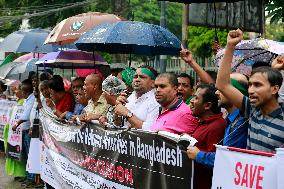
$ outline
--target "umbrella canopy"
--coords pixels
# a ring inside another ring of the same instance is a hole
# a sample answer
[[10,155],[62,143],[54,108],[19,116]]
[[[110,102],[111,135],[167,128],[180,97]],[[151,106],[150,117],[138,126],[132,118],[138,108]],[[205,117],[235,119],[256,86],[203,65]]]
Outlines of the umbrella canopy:
[[44,45],[44,42],[49,33],[49,31],[48,30],[40,29],[29,29],[31,30],[17,31],[12,33],[8,35],[0,45],[0,51],[7,52],[50,52],[55,51],[57,50],[59,46],[57,45]]
[[130,54],[146,55],[150,56],[159,55],[179,55],[181,44],[180,40],[176,36],[166,29],[160,26],[155,25],[141,22],[133,21],[121,21],[116,23],[108,24],[102,24],[97,26],[80,37],[80,38],[75,44],[79,50],[93,51],[96,50],[103,51],[111,53]]
[[12,62],[16,55],[13,53],[11,53],[6,57],[5,58],[0,64],[0,66],[4,65],[8,63]]
[[34,58],[40,58],[44,56],[46,54],[40,53],[28,53],[26,54],[21,56],[15,59],[13,62],[25,62],[30,60]]
[[20,63],[15,66],[11,69],[9,73],[6,77],[9,77],[9,75],[13,75],[25,73],[25,72],[36,71],[36,66],[35,64],[37,60],[38,62],[38,58],[33,58],[23,63]]
[[222,2],[226,2],[230,3],[240,1],[244,1],[242,0],[157,0],[159,1],[163,1],[176,2],[188,4],[191,3],[207,3]]
[[60,51],[48,53],[37,61],[36,64],[37,65],[41,67],[65,68],[69,69],[76,68],[93,68],[99,66],[104,65],[108,66],[108,63],[104,61],[102,57],[98,54],[97,53],[93,53],[85,52],[77,50],[68,50],[64,51]]
[[39,53],[38,52],[36,56],[37,58],[32,58],[34,57],[33,53],[28,53],[28,54],[21,56],[16,59],[12,62],[0,66],[0,74],[1,78],[9,78],[14,75],[19,74],[20,74],[31,71],[35,71],[36,69],[35,63],[38,59],[38,58],[43,57],[44,54]]
[[116,22],[121,20],[123,19],[113,14],[102,13],[98,12],[90,12],[88,13],[81,14],[74,16],[70,17],[62,21],[58,24],[56,25],[47,38],[45,42],[46,43],[48,43],[53,44],[51,43],[60,44],[69,44],[74,42],[83,34],[95,26],[102,23],[111,23]]
[[[284,44],[282,44],[278,42],[266,39],[261,38],[257,38],[257,39],[248,40],[244,40],[239,43],[236,47],[236,49],[234,52],[233,60],[231,66],[232,64],[232,71],[234,71],[242,73],[246,75],[250,75],[252,68],[253,65],[258,62],[263,64],[267,63],[268,67],[277,56],[278,55],[283,55],[284,53]],[[217,54],[213,62],[219,66],[221,62],[223,57],[224,57],[225,49],[221,49]]]

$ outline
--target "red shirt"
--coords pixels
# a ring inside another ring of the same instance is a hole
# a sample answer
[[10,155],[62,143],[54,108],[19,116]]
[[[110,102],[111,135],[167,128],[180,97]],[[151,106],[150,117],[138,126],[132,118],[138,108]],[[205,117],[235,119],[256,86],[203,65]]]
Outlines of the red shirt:
[[72,112],[73,112],[74,106],[74,101],[73,96],[69,93],[65,93],[65,94],[56,104],[56,109],[59,111],[63,113],[67,111]]
[[[201,151],[208,152],[215,152],[216,150],[215,146],[213,145],[218,143],[223,139],[226,125],[226,121],[222,118],[222,113],[218,114],[216,114],[211,116],[204,120],[199,122],[199,124],[194,132],[192,136],[198,140],[197,144],[196,142],[196,147],[198,147]],[[194,189],[211,189],[212,179],[213,173],[213,169],[207,167],[198,163],[194,162]]]

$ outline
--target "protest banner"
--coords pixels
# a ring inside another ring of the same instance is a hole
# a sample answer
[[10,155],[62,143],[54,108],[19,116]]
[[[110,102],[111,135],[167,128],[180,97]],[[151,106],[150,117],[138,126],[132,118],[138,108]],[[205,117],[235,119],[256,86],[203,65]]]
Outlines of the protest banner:
[[15,132],[14,130],[13,132],[12,127],[15,123],[20,117],[23,112],[24,111],[23,106],[15,106],[14,110],[12,111],[12,115],[10,120],[9,123],[10,124],[8,136],[7,153],[8,157],[17,160],[21,161],[22,143],[22,130],[21,125],[18,127],[17,128]]
[[284,187],[283,170],[284,172],[284,148],[278,148],[276,152],[277,166],[277,189],[283,189]]
[[10,118],[11,112],[16,105],[17,105],[15,101],[3,100],[4,99],[0,100],[0,141],[4,141],[3,136],[4,126],[9,122]]
[[216,156],[214,166],[212,185],[212,189],[247,189],[251,188],[258,189],[264,189],[268,188],[270,189],[277,188],[277,170],[276,157],[272,154],[263,152],[240,149],[228,147],[217,146]]
[[31,138],[30,146],[29,151],[28,158],[26,166],[26,169],[29,173],[40,174],[40,155],[41,143],[39,139],[40,138]]
[[142,189],[147,188],[182,188],[191,189],[191,161],[189,160],[183,147],[179,145],[171,139],[158,135],[155,133],[138,130],[118,130],[110,129],[106,130],[98,125],[92,124],[88,124],[81,126],[66,125],[53,119],[41,111],[40,118],[42,125],[42,137],[43,143],[41,149],[41,178],[55,188],[117,188],[121,189],[138,188]]

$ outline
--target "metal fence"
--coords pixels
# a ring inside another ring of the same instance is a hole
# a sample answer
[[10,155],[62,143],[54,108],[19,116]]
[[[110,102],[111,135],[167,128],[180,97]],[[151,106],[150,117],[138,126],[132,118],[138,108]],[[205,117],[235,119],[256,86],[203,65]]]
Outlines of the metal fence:
[[[190,75],[197,81],[198,79],[196,72],[188,65],[183,64],[181,58],[177,58],[177,57],[175,58],[167,59],[166,62],[167,65],[166,70],[168,72],[173,72],[177,74],[184,73],[186,73]],[[217,66],[212,63],[212,58],[205,59],[201,58],[195,57],[196,61],[204,70],[209,71],[213,71],[217,72],[218,68]],[[159,70],[159,61],[157,60],[150,60],[145,62],[145,65],[148,65],[156,69],[157,70]]]

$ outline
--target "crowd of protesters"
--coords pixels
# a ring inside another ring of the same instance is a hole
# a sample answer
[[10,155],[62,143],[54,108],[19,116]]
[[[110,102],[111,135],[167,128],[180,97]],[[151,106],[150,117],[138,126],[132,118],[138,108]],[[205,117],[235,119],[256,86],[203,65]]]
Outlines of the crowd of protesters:
[[[187,133],[197,139],[197,145],[188,147],[187,152],[188,158],[194,160],[194,168],[193,183],[194,189],[206,189],[211,187],[216,148],[215,144],[275,153],[276,148],[283,147],[284,141],[284,107],[282,103],[284,95],[283,81],[284,57],[280,56],[269,66],[254,67],[250,76],[246,76],[239,73],[231,73],[231,64],[235,47],[244,38],[241,30],[229,31],[224,57],[217,74],[217,78],[213,77],[199,66],[193,58],[191,52],[183,48],[180,53],[181,58],[194,69],[200,80],[196,85],[192,77],[185,73],[178,75],[171,73],[163,73],[159,74],[151,67],[143,66],[136,69],[130,68],[122,69],[105,78],[98,74],[92,74],[84,78],[79,77],[72,80],[70,90],[66,91],[62,77],[45,72],[39,75],[35,74],[31,75],[29,79],[22,81],[14,90],[18,103],[24,105],[24,112],[17,122],[12,126],[15,130],[20,124],[23,132],[23,153],[26,161],[29,148],[30,136],[33,130],[34,121],[37,117],[37,110],[44,108],[60,120],[70,123],[78,124],[86,122],[97,122],[104,127],[121,128],[132,128],[155,131],[166,131],[177,134]],[[37,186],[34,174],[26,173],[20,180],[26,188]],[[0,82],[0,92],[1,98],[5,98],[5,85]],[[24,169],[26,165],[22,162],[17,168]]]

